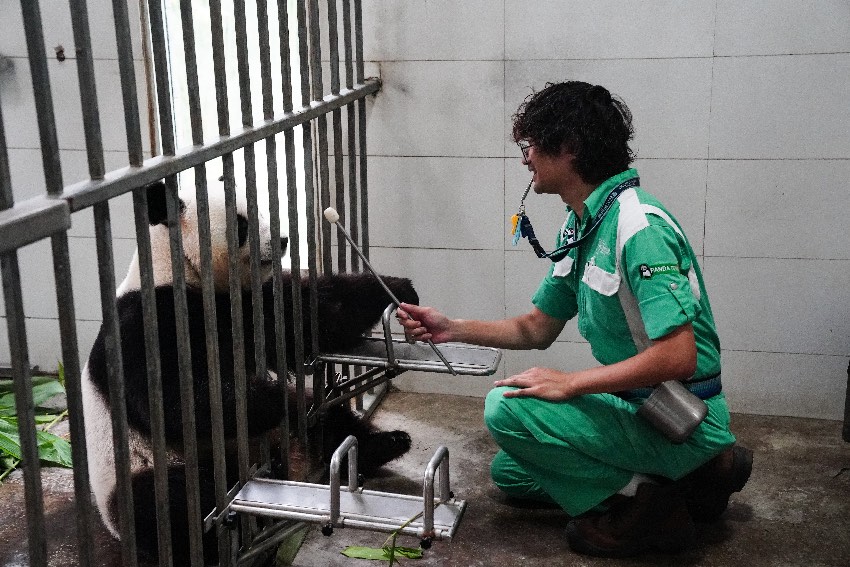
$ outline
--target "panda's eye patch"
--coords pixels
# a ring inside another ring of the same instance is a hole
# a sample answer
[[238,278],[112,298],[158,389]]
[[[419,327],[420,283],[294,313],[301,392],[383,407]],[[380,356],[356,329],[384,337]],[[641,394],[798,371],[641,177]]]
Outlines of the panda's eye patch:
[[241,215],[237,217],[238,240],[238,244],[240,248],[244,246],[247,240],[248,234],[248,222],[246,218]]

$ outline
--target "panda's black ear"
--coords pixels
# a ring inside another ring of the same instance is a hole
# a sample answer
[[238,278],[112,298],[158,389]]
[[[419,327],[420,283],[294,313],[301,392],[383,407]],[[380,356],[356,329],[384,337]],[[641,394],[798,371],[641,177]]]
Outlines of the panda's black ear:
[[166,194],[166,187],[164,181],[160,181],[146,186],[149,223],[152,226],[164,223],[167,219]]
[[[154,226],[160,224],[165,224],[167,220],[167,212],[166,195],[167,189],[163,180],[146,186],[148,207],[149,225]],[[181,199],[180,205],[181,214],[185,208],[185,205]]]

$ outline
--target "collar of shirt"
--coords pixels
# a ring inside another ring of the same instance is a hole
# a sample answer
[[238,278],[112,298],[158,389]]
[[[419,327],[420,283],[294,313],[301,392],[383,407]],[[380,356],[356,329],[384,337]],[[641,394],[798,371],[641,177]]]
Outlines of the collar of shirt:
[[590,226],[611,190],[621,183],[630,179],[638,177],[638,173],[636,169],[632,168],[613,176],[601,183],[587,198],[584,202],[585,208],[585,213],[582,217],[580,225],[578,228],[579,233],[582,233],[586,227]]

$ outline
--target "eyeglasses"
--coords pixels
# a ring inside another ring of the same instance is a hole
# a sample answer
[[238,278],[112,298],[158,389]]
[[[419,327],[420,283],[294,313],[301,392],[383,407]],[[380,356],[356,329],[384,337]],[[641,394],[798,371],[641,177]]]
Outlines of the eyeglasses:
[[522,152],[524,161],[528,161],[529,150],[534,144],[524,140],[517,142],[517,144]]

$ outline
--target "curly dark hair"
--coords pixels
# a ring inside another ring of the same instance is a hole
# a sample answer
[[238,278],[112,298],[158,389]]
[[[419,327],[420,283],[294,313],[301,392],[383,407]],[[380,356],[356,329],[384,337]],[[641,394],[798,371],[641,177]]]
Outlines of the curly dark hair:
[[566,150],[576,156],[575,169],[585,182],[597,184],[627,169],[635,157],[627,143],[633,138],[632,116],[626,104],[603,87],[577,81],[568,81],[561,83],[547,83],[544,89],[528,96],[513,116],[513,137],[515,141],[528,140],[544,153],[556,155]]

